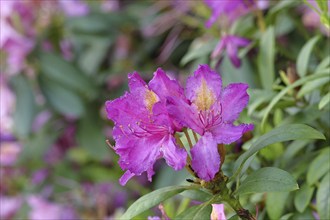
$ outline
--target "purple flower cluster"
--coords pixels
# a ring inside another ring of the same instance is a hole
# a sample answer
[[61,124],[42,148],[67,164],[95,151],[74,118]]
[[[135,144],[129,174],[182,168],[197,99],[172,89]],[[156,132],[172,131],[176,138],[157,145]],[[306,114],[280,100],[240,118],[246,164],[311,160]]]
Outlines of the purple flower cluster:
[[129,86],[130,92],[115,100],[106,102],[106,108],[109,119],[113,120],[115,124],[113,132],[113,136],[116,143],[115,148],[116,153],[120,156],[119,163],[122,169],[127,170],[120,180],[122,186],[132,177],[147,171],[149,182],[154,174],[153,166],[157,159],[164,158],[168,165],[177,170],[183,169],[187,162],[187,151],[176,141],[175,134],[188,128],[200,135],[199,141],[190,149],[191,157],[191,166],[200,179],[211,181],[220,168],[220,158],[217,148],[217,144],[229,144],[239,139],[244,132],[253,129],[253,125],[249,124],[234,125],[233,123],[247,104],[249,99],[247,92],[248,85],[242,83],[232,84],[223,89],[220,75],[206,65],[200,65],[193,75],[188,78],[185,91],[176,80],[170,79],[163,70],[157,69],[152,80],[147,85],[136,72],[129,75]]

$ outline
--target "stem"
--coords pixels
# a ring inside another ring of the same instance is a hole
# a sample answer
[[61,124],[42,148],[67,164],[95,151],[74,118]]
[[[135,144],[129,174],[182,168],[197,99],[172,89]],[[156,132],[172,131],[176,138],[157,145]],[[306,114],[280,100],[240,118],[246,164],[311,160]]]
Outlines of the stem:
[[196,133],[194,131],[192,132],[196,143],[198,142],[198,138]]
[[190,149],[193,147],[190,137],[187,130],[185,129],[184,128],[184,133],[187,139]]

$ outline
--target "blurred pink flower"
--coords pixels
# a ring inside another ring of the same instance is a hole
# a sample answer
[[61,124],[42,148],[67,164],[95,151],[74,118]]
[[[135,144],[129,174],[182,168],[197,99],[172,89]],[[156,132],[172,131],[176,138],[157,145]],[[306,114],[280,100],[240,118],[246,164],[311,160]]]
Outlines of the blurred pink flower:
[[223,204],[212,204],[212,210],[211,217],[210,215],[211,220],[227,220],[226,215],[225,217],[224,206]]
[[18,157],[21,150],[21,148],[18,142],[12,141],[5,142],[1,141],[0,154],[0,165],[3,166],[13,166],[16,161]]
[[19,209],[21,207],[22,203],[22,199],[19,197],[14,197],[0,196],[0,219],[11,219]]
[[59,4],[66,16],[71,17],[85,16],[86,15],[89,13],[89,7],[84,1],[80,0],[59,0]]
[[7,79],[6,79],[4,74],[2,73],[1,72],[0,79],[0,104],[1,108],[0,109],[0,134],[3,135],[8,135],[12,133],[13,125],[13,119],[12,115],[15,108],[15,106],[16,98],[14,94],[10,89],[7,83]]
[[75,212],[71,209],[58,204],[47,201],[39,196],[34,195],[28,197],[27,200],[28,203],[31,208],[29,215],[30,220],[54,220],[54,219],[58,220],[77,219]]
[[233,65],[237,68],[239,68],[241,64],[241,61],[238,56],[238,48],[240,47],[244,47],[248,46],[250,42],[248,39],[232,35],[224,35],[220,40],[213,52],[212,51],[211,57],[214,58],[218,56],[225,50],[226,50],[228,56]]
[[[330,37],[330,29],[326,27],[321,23],[320,19],[320,15],[315,11],[309,7],[307,6],[306,5],[303,9],[303,14],[302,19],[303,23],[307,28],[312,29],[320,29],[321,32],[327,36]],[[315,0],[308,0],[309,5],[310,4],[317,10],[321,13],[321,12]],[[328,15],[330,15],[330,1],[328,1]]]
[[117,0],[104,0],[101,5],[101,10],[105,12],[109,12],[116,11],[119,9],[119,1]]

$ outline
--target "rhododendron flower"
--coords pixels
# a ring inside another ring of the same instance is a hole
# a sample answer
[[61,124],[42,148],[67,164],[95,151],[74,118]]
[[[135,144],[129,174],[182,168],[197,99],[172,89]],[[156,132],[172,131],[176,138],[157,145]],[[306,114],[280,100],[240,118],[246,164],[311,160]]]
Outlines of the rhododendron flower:
[[177,170],[182,169],[185,165],[187,153],[183,149],[178,147],[173,134],[181,129],[178,123],[169,116],[166,109],[166,97],[170,96],[187,103],[183,94],[183,90],[177,82],[168,78],[164,71],[158,69],[154,74],[154,78],[147,85],[136,72],[129,75],[129,86],[130,92],[115,100],[106,102],[106,109],[108,114],[108,118],[115,122],[113,136],[116,142],[115,151],[120,156],[119,163],[122,169],[127,170],[120,180],[120,184],[124,185],[129,179],[135,175],[139,175],[146,171],[150,182],[154,173],[153,166],[156,160],[162,157],[166,160],[167,164]]
[[248,85],[243,83],[237,83],[229,84],[226,88],[222,89],[222,81],[220,75],[211,69],[206,65],[200,65],[191,77],[188,78],[185,93],[191,104],[186,103],[181,100],[172,98],[168,98],[167,107],[170,115],[180,121],[183,125],[188,127],[202,136],[191,150],[192,159],[191,164],[198,177],[207,181],[212,180],[219,170],[220,164],[220,157],[217,148],[217,144],[229,144],[239,139],[247,131],[253,129],[253,125],[249,124],[233,125],[234,121],[239,117],[240,112],[244,109],[248,102],[249,98],[247,91]]
[[226,215],[225,217],[224,206],[223,204],[212,204],[212,207],[211,220],[227,220]]
[[206,23],[206,27],[209,28],[214,24],[219,17],[223,18],[226,22],[231,23],[233,22],[240,17],[248,13],[252,10],[256,8],[263,9],[268,7],[268,0],[234,0],[236,1],[230,0],[205,0],[205,3],[209,6],[212,11],[212,15]]
[[246,47],[250,42],[249,40],[245,38],[239,37],[232,35],[224,35],[220,40],[213,52],[211,56],[213,58],[217,57],[219,55],[225,50],[226,50],[228,56],[234,66],[238,68],[241,64],[241,61],[238,56],[238,48],[241,47]]

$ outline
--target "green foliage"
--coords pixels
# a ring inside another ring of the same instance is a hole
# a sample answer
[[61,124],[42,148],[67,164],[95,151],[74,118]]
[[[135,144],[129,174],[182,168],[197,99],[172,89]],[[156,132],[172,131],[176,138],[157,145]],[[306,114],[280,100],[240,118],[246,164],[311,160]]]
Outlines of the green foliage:
[[277,168],[271,167],[266,167],[254,172],[254,173],[250,174],[247,178],[243,180],[236,193],[239,195],[250,193],[268,192],[281,191],[292,191],[298,189],[298,185],[292,176],[287,172],[283,170]]

